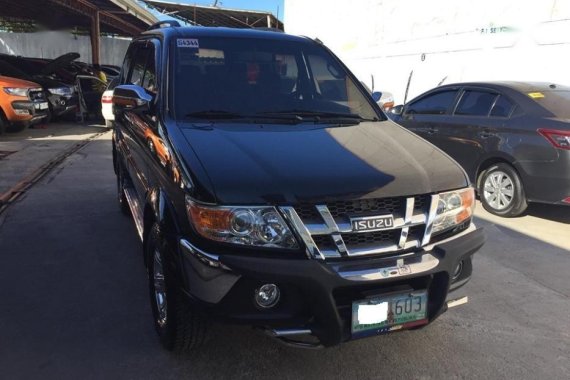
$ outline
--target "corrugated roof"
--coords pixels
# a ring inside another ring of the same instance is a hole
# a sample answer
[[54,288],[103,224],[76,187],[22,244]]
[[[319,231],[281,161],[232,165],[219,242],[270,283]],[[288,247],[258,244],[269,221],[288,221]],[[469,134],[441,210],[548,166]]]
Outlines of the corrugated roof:
[[197,5],[183,4],[171,2],[154,0],[142,0],[151,7],[166,15],[177,18],[194,25],[205,26],[219,26],[237,28],[274,28],[284,30],[284,25],[270,12],[234,9]]
[[54,30],[77,29],[89,30],[91,23],[91,16],[94,11],[99,11],[101,28],[100,32],[131,36],[136,35],[145,30],[149,25],[158,21],[156,17],[133,0],[7,0],[0,0],[0,17],[10,19],[29,20],[40,26]]

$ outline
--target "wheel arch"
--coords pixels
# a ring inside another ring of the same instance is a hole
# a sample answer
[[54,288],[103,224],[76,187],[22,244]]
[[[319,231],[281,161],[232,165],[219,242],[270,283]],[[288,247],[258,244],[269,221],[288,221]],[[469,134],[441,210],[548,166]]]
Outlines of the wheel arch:
[[[143,245],[146,247],[148,236],[154,224],[157,223],[162,234],[166,239],[167,243],[171,246],[171,252],[176,252],[176,237],[180,235],[180,231],[173,205],[165,191],[159,188],[155,188],[148,193],[143,214]],[[145,257],[145,264],[148,264],[148,257]]]
[[517,165],[515,158],[505,153],[497,152],[496,154],[487,157],[481,161],[477,168],[475,181],[476,189],[479,189],[482,176],[483,173],[492,166],[499,163],[503,163],[507,164],[513,168],[523,183],[524,187],[524,180],[520,170]]

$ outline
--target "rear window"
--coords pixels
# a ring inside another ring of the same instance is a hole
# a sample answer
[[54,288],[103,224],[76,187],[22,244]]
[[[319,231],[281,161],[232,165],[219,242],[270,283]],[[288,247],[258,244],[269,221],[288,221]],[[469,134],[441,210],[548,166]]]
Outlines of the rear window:
[[527,95],[535,101],[541,106],[558,118],[570,119],[570,91],[542,91],[538,92],[533,92]]
[[459,103],[455,112],[456,115],[485,116],[488,115],[495,100],[498,94],[483,91],[467,90],[463,95]]

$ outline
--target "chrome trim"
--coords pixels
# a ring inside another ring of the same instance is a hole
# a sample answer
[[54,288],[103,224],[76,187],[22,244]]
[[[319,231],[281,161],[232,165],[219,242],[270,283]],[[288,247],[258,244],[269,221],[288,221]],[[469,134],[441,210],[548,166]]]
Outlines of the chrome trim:
[[217,255],[208,253],[198,248],[185,239],[180,239],[179,243],[183,251],[196,258],[206,265],[216,268],[221,268],[227,270],[231,269],[222,264],[219,260],[219,256]]
[[448,309],[451,308],[458,306],[463,305],[468,303],[468,296],[464,296],[464,297],[457,299],[447,301],[447,305]]
[[436,242],[426,246],[423,246],[423,250],[428,252],[433,250],[433,248],[437,245],[443,244],[456,239],[467,234],[472,232],[476,230],[476,225],[472,222],[471,221],[471,225],[465,230],[457,234],[451,236],[447,238]]
[[439,260],[428,252],[420,257],[408,258],[403,258],[403,262],[396,265],[356,270],[343,270],[337,267],[335,269],[342,278],[352,281],[372,281],[396,278],[419,274],[431,270],[439,265]]
[[[378,231],[385,231],[403,228],[404,227],[411,227],[425,224],[428,218],[427,214],[423,213],[421,214],[413,215],[407,222],[405,218],[399,217],[395,217],[393,226],[389,228],[374,230],[358,231],[354,231],[350,223],[335,221],[338,228],[338,232],[345,233],[366,233]],[[306,223],[305,226],[311,235],[328,235],[336,231],[331,229],[327,224],[312,221]]]
[[423,246],[429,243],[431,239],[432,230],[434,221],[437,215],[437,209],[439,202],[439,194],[435,194],[431,196],[430,208],[428,216],[426,226],[424,237],[421,245]]
[[409,230],[409,226],[408,226],[412,219],[415,201],[415,197],[410,197],[406,199],[406,208],[405,212],[404,221],[405,226],[401,229],[401,233],[398,245],[397,247],[401,249],[405,247],[407,241]]
[[294,329],[274,329],[270,330],[271,335],[275,337],[295,336],[296,335],[312,335],[312,330],[308,329],[296,329],[292,328]]
[[134,189],[130,187],[123,187],[123,189],[127,203],[131,212],[140,240],[143,241],[144,224],[143,217],[143,212],[141,209],[136,193]]
[[316,205],[315,207],[320,214],[323,219],[329,230],[333,231],[331,236],[336,247],[340,255],[350,255],[342,237],[339,231],[339,229],[331,213],[326,205]]
[[[403,250],[415,248],[418,248],[420,242],[417,240],[412,240],[407,242],[403,248],[399,248],[397,244],[389,243],[391,244],[376,244],[371,248],[351,248],[349,251],[348,256],[353,257],[369,255],[375,254],[390,253],[397,253]],[[331,255],[333,251],[331,250],[320,250],[326,256]]]
[[[289,206],[278,207],[282,212],[285,218],[290,224],[302,240],[307,248],[307,254],[309,258],[313,258],[325,260],[325,256],[322,254],[312,238],[310,233],[305,226],[293,207]],[[338,254],[333,257],[339,257]]]

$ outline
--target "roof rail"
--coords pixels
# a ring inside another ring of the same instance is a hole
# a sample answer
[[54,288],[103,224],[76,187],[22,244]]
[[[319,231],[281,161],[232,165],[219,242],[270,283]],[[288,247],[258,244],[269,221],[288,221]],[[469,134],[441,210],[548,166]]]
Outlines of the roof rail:
[[164,20],[153,24],[146,29],[148,32],[148,30],[159,29],[165,27],[180,27],[180,23],[178,21],[174,20]]

